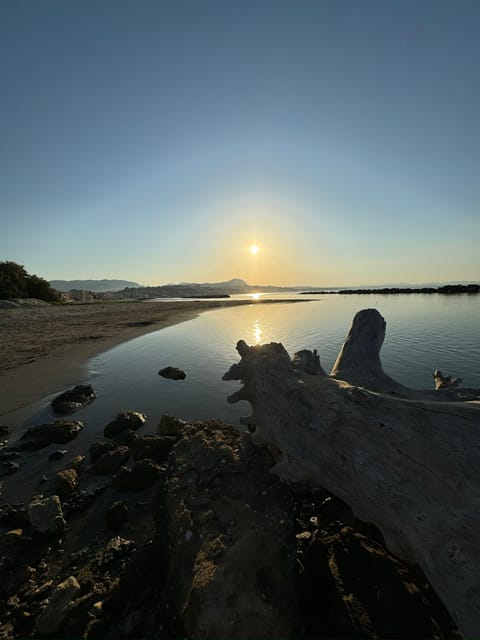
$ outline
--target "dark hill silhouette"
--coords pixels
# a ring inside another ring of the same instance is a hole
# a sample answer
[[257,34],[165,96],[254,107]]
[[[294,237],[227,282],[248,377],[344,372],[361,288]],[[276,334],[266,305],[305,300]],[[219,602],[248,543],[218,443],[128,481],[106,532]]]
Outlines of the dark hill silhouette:
[[132,281],[109,279],[103,279],[101,280],[51,280],[50,284],[55,290],[66,292],[73,289],[90,291],[94,292],[117,291],[129,287],[135,288],[142,286],[137,283]]

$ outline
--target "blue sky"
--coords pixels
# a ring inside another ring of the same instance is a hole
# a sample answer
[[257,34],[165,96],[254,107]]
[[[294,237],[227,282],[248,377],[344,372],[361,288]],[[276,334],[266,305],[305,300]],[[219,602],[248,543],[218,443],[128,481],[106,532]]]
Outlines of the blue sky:
[[[152,284],[244,278],[252,283],[346,285],[480,279],[480,119],[480,3],[461,0],[331,0],[217,0],[113,0],[2,0],[0,7],[0,126],[0,258],[21,262],[29,271],[48,278],[125,278]],[[247,250],[254,241],[261,249],[255,257]]]

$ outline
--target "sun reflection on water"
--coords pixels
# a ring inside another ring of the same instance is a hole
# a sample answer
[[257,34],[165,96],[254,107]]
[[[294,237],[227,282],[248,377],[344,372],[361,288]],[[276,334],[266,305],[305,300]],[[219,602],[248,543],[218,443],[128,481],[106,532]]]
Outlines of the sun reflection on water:
[[260,293],[254,293],[250,294],[252,300],[259,300],[262,294]]
[[260,343],[261,339],[262,332],[260,328],[259,322],[260,321],[256,320],[253,325],[253,330],[254,344],[256,345]]

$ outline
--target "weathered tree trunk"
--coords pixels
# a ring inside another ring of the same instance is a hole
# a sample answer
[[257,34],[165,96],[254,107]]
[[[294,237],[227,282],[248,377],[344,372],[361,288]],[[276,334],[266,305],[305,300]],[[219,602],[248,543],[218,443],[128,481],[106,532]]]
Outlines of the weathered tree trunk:
[[250,347],[242,340],[236,345],[242,359],[223,376],[227,380],[242,380],[244,387],[230,397],[229,401],[248,400],[254,409],[248,422],[256,425],[255,439],[272,445],[282,454],[275,470],[286,479],[303,479],[326,488],[348,503],[359,518],[375,523],[381,530],[391,551],[407,561],[418,563],[467,638],[477,637],[480,626],[480,408],[479,402],[448,402],[435,400],[435,392],[425,393],[426,400],[419,399],[420,394],[398,384],[383,372],[379,355],[385,332],[385,322],[376,310],[366,310],[358,313],[332,372],[333,377],[307,374],[301,367],[295,368],[284,346],[274,343]]

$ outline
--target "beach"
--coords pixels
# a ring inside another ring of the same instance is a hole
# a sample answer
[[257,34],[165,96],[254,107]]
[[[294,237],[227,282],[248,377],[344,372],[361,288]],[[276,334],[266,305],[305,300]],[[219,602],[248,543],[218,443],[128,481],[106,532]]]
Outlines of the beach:
[[137,337],[195,317],[202,311],[236,305],[253,304],[248,300],[200,300],[169,302],[121,302],[57,305],[35,305],[12,309],[0,309],[0,417],[47,395],[80,382],[84,368],[90,358],[119,344]]

